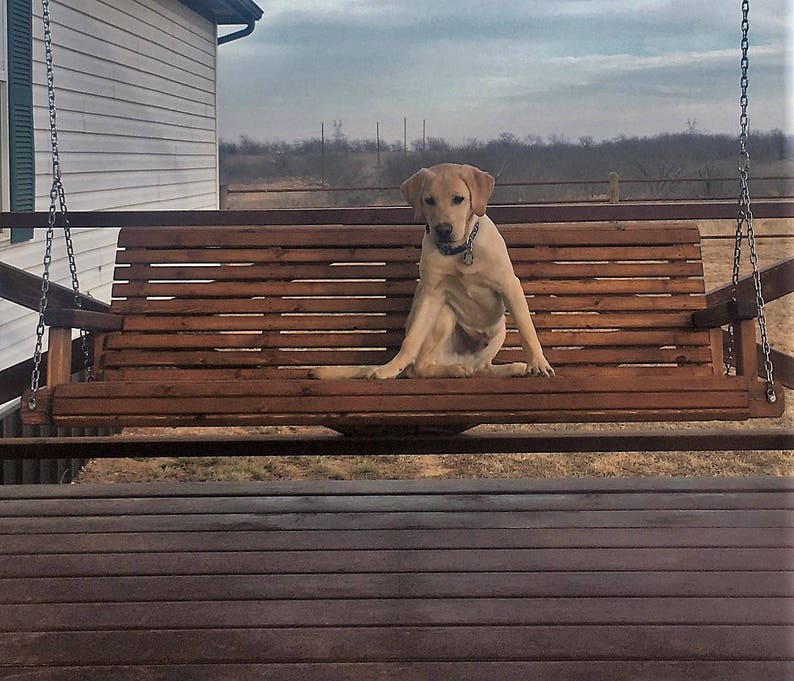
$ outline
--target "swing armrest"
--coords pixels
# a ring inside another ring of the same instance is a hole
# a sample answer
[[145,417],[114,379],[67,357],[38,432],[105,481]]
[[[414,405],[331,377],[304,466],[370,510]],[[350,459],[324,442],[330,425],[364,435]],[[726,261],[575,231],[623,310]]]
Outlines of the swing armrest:
[[118,314],[71,308],[53,308],[45,310],[44,319],[45,324],[53,328],[83,329],[87,331],[117,331],[122,329],[123,323],[123,317]]
[[725,301],[696,311],[692,315],[692,326],[696,329],[711,329],[735,322],[754,319],[758,317],[758,307],[755,300],[747,299]]

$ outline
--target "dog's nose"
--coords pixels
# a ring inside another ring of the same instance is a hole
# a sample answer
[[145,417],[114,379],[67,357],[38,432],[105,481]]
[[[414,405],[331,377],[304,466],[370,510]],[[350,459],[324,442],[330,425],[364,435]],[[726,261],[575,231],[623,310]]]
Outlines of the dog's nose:
[[435,226],[435,229],[438,236],[442,238],[447,239],[452,235],[453,229],[453,224],[446,222],[444,223],[440,223]]

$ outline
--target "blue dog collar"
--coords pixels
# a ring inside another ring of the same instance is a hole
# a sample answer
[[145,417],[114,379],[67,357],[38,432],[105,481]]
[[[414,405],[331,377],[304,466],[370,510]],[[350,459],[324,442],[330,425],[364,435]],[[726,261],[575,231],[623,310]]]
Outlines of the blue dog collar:
[[[448,246],[444,244],[437,244],[439,251],[446,256],[453,256],[464,252],[464,264],[469,265],[473,264],[473,255],[472,248],[479,229],[479,219],[474,225],[470,234],[466,242],[457,246]],[[425,228],[426,234],[430,234],[430,226],[426,223]]]

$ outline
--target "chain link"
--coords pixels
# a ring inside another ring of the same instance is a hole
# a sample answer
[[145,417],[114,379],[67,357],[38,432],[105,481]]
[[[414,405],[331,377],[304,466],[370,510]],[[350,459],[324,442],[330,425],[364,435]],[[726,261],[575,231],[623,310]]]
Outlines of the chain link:
[[[49,121],[53,179],[50,191],[50,204],[48,214],[48,227],[45,239],[45,251],[40,302],[34,356],[34,364],[31,379],[31,395],[28,400],[29,409],[36,409],[36,393],[40,386],[43,338],[45,329],[44,316],[47,306],[52,258],[52,247],[57,216],[61,215],[75,308],[80,309],[82,306],[76,262],[65,193],[62,181],[60,159],[59,155],[52,47],[51,20],[48,0],[42,0],[44,39],[48,96]],[[80,331],[82,358],[87,380],[91,380],[92,376],[87,336],[85,330]]]
[[[773,367],[771,359],[771,349],[768,339],[764,309],[765,303],[762,292],[750,197],[749,182],[750,157],[747,147],[749,132],[748,101],[749,41],[749,0],[742,0],[741,43],[740,114],[739,159],[738,163],[739,181],[739,197],[734,249],[732,281],[732,301],[737,302],[743,237],[746,228],[758,314],[758,321],[764,358],[764,368],[767,400],[771,403],[775,402]],[[729,328],[729,337],[725,360],[725,371],[728,375],[735,366],[735,346],[736,330],[735,323],[730,323]]]

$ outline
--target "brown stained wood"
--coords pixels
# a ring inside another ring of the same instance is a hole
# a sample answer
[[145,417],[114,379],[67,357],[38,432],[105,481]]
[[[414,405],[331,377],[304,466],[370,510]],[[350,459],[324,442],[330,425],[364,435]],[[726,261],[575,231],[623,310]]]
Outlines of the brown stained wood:
[[[438,598],[527,598],[570,597],[619,598],[644,596],[658,598],[683,597],[717,597],[790,598],[794,595],[789,574],[784,572],[648,572],[610,572],[460,573],[423,573],[401,575],[398,580],[391,574],[227,575],[221,580],[216,576],[165,576],[56,578],[46,580],[24,579],[0,579],[2,604],[106,603],[178,601],[193,602],[201,595],[201,600],[346,599],[394,597],[431,599]],[[78,521],[69,521],[75,527]]]
[[[136,399],[143,397],[213,397],[250,396],[258,397],[341,396],[385,396],[478,395],[500,393],[504,395],[514,395],[608,393],[643,393],[648,391],[648,381],[644,378],[613,376],[607,384],[599,377],[586,376],[573,378],[557,377],[551,380],[525,378],[508,381],[485,378],[474,378],[464,381],[450,378],[373,381],[349,379],[333,381],[301,380],[252,380],[244,382],[208,381],[193,381],[182,383],[157,381],[145,382],[98,383],[94,385],[70,384],[58,387],[59,395],[69,399],[83,397]],[[654,389],[675,394],[706,391],[713,392],[740,392],[745,382],[739,377],[714,377],[694,379],[690,377],[659,376],[654,379]]]
[[485,551],[454,550],[336,551],[257,552],[240,551],[173,554],[152,552],[144,556],[131,556],[121,553],[98,556],[26,556],[24,569],[15,558],[0,559],[0,578],[40,578],[137,576],[228,575],[231,561],[236,575],[335,573],[370,573],[391,572],[397,574],[465,572],[520,572],[633,571],[638,570],[657,571],[676,570],[698,572],[719,570],[728,562],[738,571],[769,570],[792,571],[794,559],[777,549],[688,549],[631,550],[619,549],[547,550],[543,552],[515,549]]
[[787,479],[625,479],[530,480],[304,481],[294,482],[45,486],[0,489],[0,676],[31,681],[114,679],[173,681],[270,678],[286,681],[453,678],[468,681],[538,678],[584,681],[710,681],[714,679],[784,681],[791,670],[792,618],[791,481]]
[[[4,299],[31,310],[38,312],[40,305],[40,297],[42,286],[42,278],[4,262],[0,262],[0,298]],[[75,305],[75,292],[70,288],[65,287],[51,280],[48,285],[48,301],[53,307],[70,308]],[[79,295],[80,303],[83,309],[105,312],[109,309],[105,303],[84,295]]]
[[341,533],[330,530],[282,531],[174,532],[104,532],[68,534],[49,534],[47,545],[42,547],[40,536],[33,534],[3,535],[6,554],[42,555],[55,552],[66,555],[91,554],[101,555],[114,552],[133,554],[163,551],[174,553],[212,551],[239,551],[243,546],[247,551],[388,549],[399,546],[409,549],[443,549],[466,548],[484,551],[497,548],[532,549],[539,552],[545,549],[632,548],[792,548],[792,538],[787,528],[625,528],[618,533],[608,528],[557,528],[533,530],[518,533],[509,529],[430,530],[426,529],[358,530],[353,533]]
[[[381,212],[371,225],[356,223],[365,213],[357,212],[352,223],[330,219],[327,224],[295,223],[229,225],[227,213],[213,226],[209,215],[201,215],[190,230],[173,226],[124,228],[120,235],[112,311],[124,316],[124,329],[106,335],[97,362],[108,392],[98,383],[73,393],[56,391],[51,414],[59,425],[191,425],[322,424],[348,431],[358,423],[422,427],[449,416],[457,429],[483,422],[511,422],[734,418],[760,413],[754,385],[698,384],[697,380],[713,374],[713,333],[692,330],[690,315],[706,306],[698,230],[695,224],[587,223],[553,225],[512,218],[500,225],[536,320],[540,338],[561,379],[589,376],[602,388],[590,391],[555,381],[529,399],[507,381],[493,382],[484,391],[471,383],[452,383],[441,392],[369,394],[350,382],[323,396],[310,383],[271,388],[256,381],[302,381],[312,366],[380,364],[392,357],[399,347],[416,282],[418,256],[424,230]],[[497,362],[524,361],[524,352],[508,316],[508,335]],[[123,398],[125,381],[152,381],[167,380],[162,392]],[[206,378],[228,382],[230,391],[210,394],[180,390]],[[648,389],[649,378],[682,378],[686,383]],[[433,411],[419,410],[417,394],[425,395]]]
[[[0,489],[2,499],[61,499],[144,498],[183,497],[187,498],[304,496],[315,497],[345,495],[353,498],[361,495],[406,497],[416,494],[446,495],[451,494],[577,494],[585,496],[642,493],[649,499],[670,493],[729,494],[725,499],[743,500],[737,508],[753,507],[742,493],[794,492],[794,477],[765,476],[730,478],[720,478],[708,476],[689,477],[609,478],[588,477],[582,478],[508,478],[451,479],[305,480],[283,480],[227,482],[194,482],[126,483],[122,485],[108,485],[104,483],[83,483],[79,485],[7,486]],[[94,442],[143,442],[142,438],[117,437],[109,438],[76,438],[78,445]],[[664,437],[682,435],[693,430],[681,429],[656,434]],[[222,442],[230,442],[232,438],[219,438]],[[713,437],[722,431],[709,431]],[[636,430],[631,437],[642,436]],[[169,443],[175,443],[175,438],[168,438]],[[156,436],[145,440],[162,439]]]
[[[265,264],[240,262],[182,267],[175,265],[134,264],[117,270],[117,278],[132,281],[146,281],[180,279],[188,280],[201,279],[243,281],[249,280],[262,281],[269,280],[318,279],[382,278],[415,280],[418,276],[418,263],[347,264],[325,263],[286,264],[282,263]],[[523,279],[562,279],[598,277],[603,278],[647,277],[702,277],[702,267],[696,262],[682,261],[678,262],[608,263],[574,263],[524,262],[515,260],[513,264],[516,275]]]
[[[418,262],[420,250],[418,245],[389,248],[367,246],[334,248],[293,248],[273,247],[239,250],[224,247],[208,249],[197,248],[152,250],[146,249],[131,249],[118,252],[116,262],[122,265],[137,263],[305,263],[339,263]],[[683,261],[700,259],[700,247],[692,244],[665,246],[589,246],[585,247],[567,246],[516,246],[508,248],[513,262],[578,262],[591,260],[600,261]],[[123,272],[120,267],[119,278],[123,279]]]
[[744,376],[747,381],[751,383],[755,383],[758,375],[758,357],[756,347],[756,322],[753,320],[745,320],[736,324],[735,331],[734,358],[736,370],[737,374]]
[[[109,381],[170,381],[174,383],[201,381],[245,381],[293,379],[309,379],[309,369],[298,367],[271,367],[248,368],[210,368],[126,367],[103,369],[102,376]],[[646,381],[662,377],[676,377],[715,376],[711,364],[688,364],[680,366],[665,365],[620,367],[601,365],[565,365],[563,376],[570,378],[600,376],[604,380],[622,377],[643,377]],[[723,375],[720,371],[715,375]]]
[[[150,297],[155,296],[194,297],[211,297],[300,296],[386,296],[392,295],[413,296],[416,286],[416,281],[383,281],[375,280],[355,281],[328,281],[256,282],[224,281],[166,283],[150,282],[116,283],[113,288],[113,297]],[[641,279],[583,279],[574,281],[540,280],[523,282],[524,292],[528,295],[572,295],[623,294],[702,293],[703,287],[699,280]]]
[[[405,296],[375,299],[361,298],[242,299],[238,298],[222,299],[216,298],[173,300],[118,299],[112,302],[113,311],[120,314],[190,314],[194,315],[264,313],[273,312],[306,313],[369,312],[375,313],[396,312],[408,313],[412,298]],[[704,297],[699,295],[617,295],[593,296],[573,295],[562,297],[532,295],[529,299],[530,309],[535,312],[625,312],[634,311],[642,313],[701,309],[704,305]]]
[[741,301],[730,301],[696,311],[692,316],[693,325],[695,328],[706,329],[718,327],[743,320],[748,320],[758,318],[759,310],[757,303],[753,300],[743,300]]
[[160,630],[190,628],[197,620],[208,626],[230,628],[304,626],[406,626],[420,622],[430,625],[568,625],[572,624],[669,625],[794,624],[794,599],[750,598],[745,602],[730,598],[634,598],[612,599],[573,598],[462,599],[406,599],[321,600],[215,601],[209,609],[205,603],[180,602],[139,604],[133,603],[69,604],[53,605],[46,610],[34,605],[5,605],[4,610],[8,617],[0,624],[0,631]]
[[[398,347],[404,336],[404,330],[385,331],[375,327],[368,333],[350,332],[348,327],[339,322],[331,334],[319,334],[314,331],[283,333],[276,331],[264,331],[249,333],[237,328],[236,317],[227,317],[226,333],[180,333],[159,334],[127,332],[108,337],[107,350],[136,349],[155,349],[166,347],[177,349],[199,349],[203,348],[248,349],[280,348],[291,349],[371,347]],[[663,331],[649,332],[644,331],[608,332],[559,332],[541,329],[538,337],[545,348],[557,347],[670,346],[704,345],[709,339],[709,332]],[[510,330],[506,337],[504,347],[513,348],[522,346],[518,331]]]
[[[375,246],[389,246],[420,245],[425,232],[420,225],[382,225],[364,232],[360,226],[329,225],[315,226],[297,223],[289,226],[271,225],[266,228],[239,226],[223,228],[223,247],[309,247],[320,246],[349,247],[364,243]],[[631,225],[584,224],[572,225],[497,224],[508,245],[574,245],[579,246],[637,244],[649,246],[699,242],[697,225],[683,225],[659,224],[650,229],[641,224]],[[193,226],[188,230],[170,227],[127,228],[121,232],[118,243],[120,247],[168,248],[175,244],[185,248],[218,246],[218,228],[211,226]]]
[[[407,313],[376,314],[351,312],[326,315],[303,313],[283,314],[275,313],[271,314],[181,315],[162,316],[154,315],[127,315],[123,326],[128,335],[132,332],[156,333],[166,331],[221,331],[225,330],[252,331],[351,330],[404,330],[407,320]],[[539,330],[588,329],[661,329],[672,328],[678,330],[685,328],[692,315],[686,312],[634,313],[605,313],[574,312],[566,314],[534,313],[533,325]]]
[[116,331],[121,329],[123,320],[119,315],[82,309],[48,307],[44,313],[44,323],[51,327],[58,327],[72,329],[81,329],[95,331]]
[[[460,432],[481,424],[599,423],[677,421],[742,421],[754,415],[753,409],[757,408],[754,402],[748,407],[732,408],[710,406],[706,408],[681,407],[644,409],[611,409],[597,408],[566,411],[558,410],[531,410],[458,412],[453,415],[415,411],[407,412],[362,412],[339,414],[252,413],[134,414],[100,415],[96,414],[57,416],[50,421],[60,427],[96,427],[119,428],[135,426],[159,427],[286,426],[321,425],[341,433],[384,432],[412,435],[416,432],[439,432],[439,419],[443,418],[442,430]],[[779,437],[755,439],[734,439],[722,448],[753,449],[787,449],[789,440],[783,446]],[[692,435],[686,442],[662,447],[657,450],[708,451],[715,449]],[[388,450],[378,447],[380,453],[395,455],[405,454],[406,446],[414,444],[404,439],[396,441],[388,439]],[[602,452],[602,446],[595,435],[588,438],[587,444],[577,447],[576,451],[589,452],[595,449]],[[29,448],[23,444],[21,450],[33,453],[28,458],[40,458],[45,454],[35,443]],[[779,407],[764,409],[763,416],[779,416]],[[115,452],[98,451],[95,457],[118,456]],[[342,454],[358,454],[344,446]],[[271,453],[279,456],[284,450],[280,447]],[[609,437],[604,442],[614,442]],[[171,456],[167,451],[161,456]],[[228,455],[227,451],[216,455]]]
[[[53,418],[80,414],[106,416],[120,415],[223,414],[254,414],[264,416],[271,414],[289,414],[300,420],[302,414],[321,414],[330,417],[362,412],[414,415],[418,410],[415,397],[382,396],[375,400],[370,397],[348,396],[342,398],[301,396],[264,398],[252,397],[227,397],[222,401],[215,398],[141,398],[131,403],[121,399],[73,398],[67,401],[56,401],[53,407]],[[531,408],[539,411],[622,411],[657,409],[694,409],[718,406],[723,409],[739,409],[748,407],[747,395],[743,393],[704,393],[700,392],[679,394],[649,392],[628,394],[612,393],[533,395]],[[479,414],[481,419],[487,423],[490,412],[515,413],[529,411],[528,398],[522,395],[434,395],[432,405],[426,405],[421,411],[428,415],[436,415],[441,418],[458,414]]]
[[[258,226],[262,229],[270,229],[271,225],[318,224],[383,225],[414,223],[413,211],[408,207],[367,207],[363,208],[346,208],[192,211],[72,211],[70,215],[72,227],[116,228],[123,225],[152,226],[158,227],[165,224],[179,226],[213,225],[234,227],[244,224]],[[597,203],[522,205],[495,205],[489,207],[488,213],[497,224],[525,222],[533,224],[546,223],[583,223],[590,224],[607,221],[648,221],[652,223],[673,220],[736,219],[735,200],[698,200],[689,201],[623,202],[614,205]],[[756,217],[794,217],[794,201],[784,199],[755,199],[754,212]],[[48,223],[48,212],[0,212],[0,223],[23,227],[46,228]]]
[[69,382],[71,377],[72,335],[72,328],[64,328],[50,327],[48,334],[48,357],[46,377],[46,385],[50,387]]
[[682,662],[630,661],[595,662],[583,661],[481,662],[321,663],[190,665],[167,667],[155,665],[117,666],[77,666],[55,669],[8,667],[8,672],[15,681],[106,681],[110,673],[116,681],[225,681],[230,677],[238,681],[261,681],[266,678],[281,681],[348,681],[359,678],[383,681],[426,681],[430,679],[454,679],[458,681],[504,681],[508,679],[556,679],[560,681],[712,681],[745,681],[749,679],[763,679],[767,681],[789,681],[794,670],[794,663],[786,661],[689,661]]
[[[506,511],[681,510],[794,509],[794,500],[790,492],[686,492],[646,493],[618,492],[592,497],[571,493],[538,493],[529,494],[486,492],[426,494],[417,491],[411,494],[387,494],[379,495],[359,493],[354,496],[337,493],[312,496],[281,494],[261,499],[247,497],[214,495],[211,510],[206,497],[164,497],[86,498],[72,504],[69,511],[72,516],[223,514],[248,512],[255,513],[268,513],[405,512],[475,511],[484,507],[491,511]],[[31,498],[5,501],[1,517],[57,517],[62,512],[63,502],[59,499]],[[457,546],[445,548],[472,549],[462,535]],[[210,543],[202,547],[205,552],[219,551]],[[260,550],[288,550],[295,547],[266,547]],[[9,562],[4,569],[17,570],[22,567]],[[241,546],[225,549],[240,552]],[[375,548],[360,545],[359,550]],[[412,550],[412,546],[403,546],[403,550]],[[762,550],[759,555],[771,556]],[[45,546],[40,553],[48,553]],[[711,555],[704,549],[704,557]],[[517,558],[522,554],[509,554]],[[456,555],[467,557],[465,552]],[[249,545],[245,551],[254,550]],[[431,547],[415,547],[423,550]]]
[[[108,368],[131,366],[151,366],[195,368],[200,367],[304,366],[315,365],[367,365],[384,363],[390,359],[400,346],[396,343],[390,347],[373,342],[374,349],[285,350],[265,348],[256,352],[231,350],[223,352],[192,350],[180,351],[151,350],[109,350],[104,353],[103,365]],[[604,364],[614,366],[621,364],[694,364],[707,362],[711,359],[710,347],[683,346],[679,348],[632,347],[623,348],[619,353],[614,349],[584,349],[578,350],[549,348],[545,353],[552,365],[567,365]],[[497,356],[496,362],[511,362],[524,360],[525,356],[522,350],[503,349]]]
[[718,654],[737,660],[774,658],[790,644],[790,633],[786,627],[771,625],[763,628],[729,625],[715,630],[690,626],[673,627],[649,626],[633,628],[607,625],[601,627],[571,626],[564,641],[555,627],[456,627],[453,631],[443,628],[420,627],[281,629],[175,631],[165,641],[159,632],[136,632],[134,649],[129,636],[121,632],[85,632],[21,634],[0,634],[0,646],[10,648],[12,652],[6,656],[6,664],[24,664],[33,656],[42,664],[101,664],[213,662],[220,663],[251,661],[252,656],[259,661],[371,661],[490,660],[495,656],[507,660],[548,659],[581,659],[588,656],[597,638],[602,659],[691,659],[712,660]]

